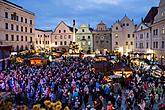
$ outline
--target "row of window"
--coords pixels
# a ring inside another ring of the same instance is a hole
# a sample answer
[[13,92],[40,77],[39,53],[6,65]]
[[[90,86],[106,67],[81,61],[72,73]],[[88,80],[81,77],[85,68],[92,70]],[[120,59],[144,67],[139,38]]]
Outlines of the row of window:
[[39,41],[36,41],[36,44],[42,44],[40,43],[45,44],[49,44],[49,41],[41,41],[43,42]]
[[[155,42],[153,42],[153,48],[159,48],[159,42],[157,41]],[[161,43],[161,48],[164,49],[165,47],[165,42],[163,40]],[[144,44],[143,43],[139,43],[139,48],[142,48],[140,49],[144,48]],[[146,46],[146,48],[149,48],[149,43],[147,41]],[[136,42],[136,47],[137,49],[138,45]]]
[[[23,49],[28,50],[28,49],[29,48],[26,44],[25,49],[23,45],[19,46],[18,44],[16,47],[16,51],[21,51],[25,50]],[[31,44],[30,48],[32,49],[33,47]]]
[[[62,36],[61,34],[60,39],[67,39],[67,35]],[[71,39],[71,35],[68,35],[68,39]],[[55,39],[57,39],[57,36],[55,36]]]
[[[153,31],[153,35],[158,35],[159,30],[158,29],[154,29]],[[164,34],[165,34],[165,28],[164,26],[161,30],[161,33]]]
[[38,35],[38,37],[43,37],[41,36],[45,37],[48,37],[49,39],[49,35],[44,35],[46,34],[42,35]]
[[[108,41],[100,41],[101,44],[105,42],[108,43],[110,42]],[[96,43],[99,43],[99,41],[96,41]]]
[[[22,32],[28,32],[28,31],[27,27],[23,28],[25,27],[17,25],[15,27],[14,24],[10,24],[12,25],[10,26],[12,31],[13,30],[19,31],[20,30]],[[9,24],[7,23],[5,23],[5,29],[9,29]],[[30,33],[32,33],[32,30],[34,29],[30,28]],[[21,29],[18,28],[20,27]]]
[[[122,26],[129,26],[129,24],[127,23],[125,24],[124,22]],[[117,30],[120,28],[116,27],[116,31]]]
[[[115,42],[115,45],[118,45],[118,42]],[[126,41],[126,45],[129,45],[128,41],[127,43]],[[131,45],[133,45],[133,42],[130,42]]]
[[[130,38],[131,38],[131,34],[127,34],[127,37]],[[115,37],[118,38],[119,37],[118,34],[115,34]],[[134,38],[134,34],[132,34],[132,38]]]
[[[144,35],[145,34],[140,34],[140,39],[143,39]],[[147,40],[149,37],[149,33],[146,34]],[[137,40],[137,37],[136,38]]]
[[[19,35],[16,35],[16,37],[14,37],[14,35],[11,35],[10,39],[9,39],[9,35],[8,34],[6,34],[6,38],[5,39],[6,41],[28,41],[28,39],[26,35],[25,38],[24,38],[24,36],[19,36]],[[32,42],[32,37],[30,37],[30,42]],[[24,39],[26,39],[24,40]],[[20,37],[21,37],[21,38]]]
[[[61,45],[67,45],[67,41],[63,41],[65,42],[61,41],[60,44]],[[55,45],[58,45],[58,42],[56,40]],[[70,45],[72,42],[73,41],[70,41]],[[69,45],[69,44],[68,43],[68,45]]]
[[[19,17],[16,13],[12,13],[14,14],[11,14],[11,20],[14,20],[26,23],[28,23],[28,19],[23,17]],[[5,18],[9,18],[9,13],[7,12],[5,12]],[[33,21],[31,20],[29,20],[29,24],[31,24],[32,26]]]

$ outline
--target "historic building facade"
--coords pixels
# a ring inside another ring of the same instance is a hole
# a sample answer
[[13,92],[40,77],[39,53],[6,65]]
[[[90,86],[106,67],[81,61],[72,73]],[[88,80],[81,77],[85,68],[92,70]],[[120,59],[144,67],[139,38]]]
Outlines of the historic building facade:
[[53,31],[51,30],[47,30],[35,29],[35,43],[34,41],[35,45],[35,49],[38,50],[46,50],[44,49],[49,50],[51,49],[51,35]]
[[65,23],[62,21],[61,21],[55,29],[53,33],[52,34],[52,41],[51,39],[52,43],[52,47],[53,47],[59,50],[63,49],[67,49],[68,51],[69,46],[74,40],[75,39],[74,36],[73,32],[73,28],[69,26]]
[[127,53],[134,50],[134,36],[135,26],[133,22],[133,20],[131,20],[125,15],[121,20],[116,22],[112,27],[112,50],[115,51],[120,52],[122,54],[129,54]]
[[82,24],[79,28],[77,32],[76,33],[76,44],[77,42],[80,48],[80,50],[84,51],[82,52],[87,52],[88,50],[93,51],[93,38],[92,33],[93,29],[91,28],[89,28],[91,27],[84,24]]
[[164,62],[165,63],[164,57],[165,55],[165,0],[160,0],[159,8],[158,9],[158,13],[155,17],[154,22],[152,25],[152,48],[154,52],[155,54],[156,52],[156,58],[162,63]]
[[22,51],[28,49],[33,48],[34,44],[34,40],[35,32],[34,28],[35,24],[35,14],[27,10],[22,7],[10,2],[5,0],[1,0],[0,3],[0,37],[0,43],[4,45],[12,45],[13,48],[12,51]]
[[97,51],[97,50],[100,51],[105,51],[103,50],[108,51],[112,51],[112,40],[111,29],[107,28],[106,24],[105,24],[101,21],[97,26],[97,28],[92,32],[93,34],[93,42],[94,50]]

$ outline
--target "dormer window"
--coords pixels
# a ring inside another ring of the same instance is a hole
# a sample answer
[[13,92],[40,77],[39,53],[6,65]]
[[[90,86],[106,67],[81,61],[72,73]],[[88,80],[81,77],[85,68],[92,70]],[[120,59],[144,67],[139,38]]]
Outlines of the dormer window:
[[141,30],[143,30],[143,26],[141,26]]
[[83,30],[82,28],[82,32],[85,32],[84,28]]
[[59,33],[61,33],[61,30],[59,30]]
[[125,26],[125,23],[122,25]]
[[118,27],[116,27],[116,30],[118,30]]
[[129,26],[128,22],[127,25],[128,26]]
[[164,16],[164,12],[163,13],[162,11],[161,16]]

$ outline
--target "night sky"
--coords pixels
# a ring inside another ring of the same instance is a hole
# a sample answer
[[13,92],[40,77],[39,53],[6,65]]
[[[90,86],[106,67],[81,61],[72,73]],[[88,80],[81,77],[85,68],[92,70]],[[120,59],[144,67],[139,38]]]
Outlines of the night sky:
[[78,27],[82,24],[89,24],[92,26],[91,27],[95,28],[98,23],[102,20],[103,21],[110,27],[119,19],[123,19],[121,18],[126,14],[130,19],[134,19],[135,24],[137,24],[140,22],[141,18],[146,16],[147,12],[149,11],[151,7],[160,5],[159,4],[159,0],[8,0],[27,9],[30,11],[34,12],[36,16],[36,28],[45,29],[50,29],[54,30],[60,21],[65,21],[68,25],[72,25],[72,20],[75,19],[77,27]]

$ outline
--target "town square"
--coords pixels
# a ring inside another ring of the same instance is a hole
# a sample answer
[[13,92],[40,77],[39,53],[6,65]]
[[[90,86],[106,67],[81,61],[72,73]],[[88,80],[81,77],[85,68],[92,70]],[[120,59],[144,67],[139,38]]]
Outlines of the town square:
[[84,0],[83,2],[80,0],[58,0],[36,1],[30,0],[26,1],[18,0],[0,0],[0,110],[165,110],[165,23],[165,0],[155,0],[151,1],[143,0]]

